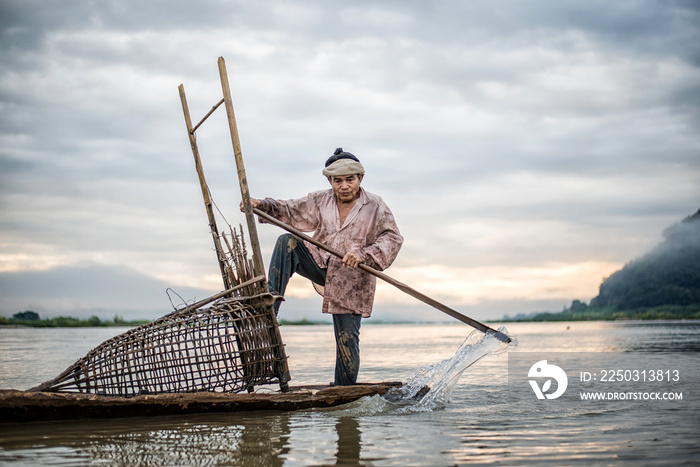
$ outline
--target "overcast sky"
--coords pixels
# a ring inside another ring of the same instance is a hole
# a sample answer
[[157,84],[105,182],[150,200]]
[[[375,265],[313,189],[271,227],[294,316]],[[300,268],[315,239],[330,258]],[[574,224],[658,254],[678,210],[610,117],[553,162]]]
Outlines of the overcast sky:
[[[602,279],[659,243],[664,229],[700,208],[700,4],[695,1],[439,1],[268,1],[0,0],[0,274],[3,315],[33,307],[46,314],[64,310],[149,310],[151,319],[170,308],[163,289],[219,291],[221,284],[187,136],[177,86],[184,84],[193,118],[196,122],[222,97],[216,58],[226,60],[251,191],[254,197],[294,198],[329,186],[321,174],[323,163],[337,146],[357,155],[368,170],[363,187],[383,197],[394,213],[406,243],[388,274],[480,320],[510,313],[560,309],[574,299],[591,300]],[[196,134],[215,202],[232,225],[245,221],[237,209],[240,199],[231,144],[222,107]],[[443,319],[389,286],[380,286],[375,305],[375,318]],[[305,281],[293,280],[286,305],[289,316],[319,317],[320,303]],[[279,229],[260,226],[266,262]],[[138,291],[127,281],[115,281],[115,273],[159,285]],[[53,287],[74,272],[79,279]]]

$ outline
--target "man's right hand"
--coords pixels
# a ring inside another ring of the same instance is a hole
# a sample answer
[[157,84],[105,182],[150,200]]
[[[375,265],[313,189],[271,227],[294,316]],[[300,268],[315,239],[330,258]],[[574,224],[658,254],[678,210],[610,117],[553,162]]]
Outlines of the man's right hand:
[[[258,199],[252,198],[250,198],[251,206],[254,208],[259,208],[262,203],[262,201]],[[244,203],[242,200],[239,206],[241,212],[245,212],[245,208]]]

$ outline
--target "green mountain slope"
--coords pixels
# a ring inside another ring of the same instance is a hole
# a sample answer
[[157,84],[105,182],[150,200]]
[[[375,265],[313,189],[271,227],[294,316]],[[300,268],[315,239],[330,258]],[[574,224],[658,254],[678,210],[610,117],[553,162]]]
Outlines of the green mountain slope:
[[696,214],[669,228],[664,233],[664,241],[644,256],[631,262],[605,280],[600,287],[599,295],[592,300],[590,306],[598,308],[611,306],[619,310],[629,310],[641,308],[650,308],[668,305],[700,305],[700,209]]
[[589,305],[578,300],[574,300],[569,308],[557,313],[540,313],[517,317],[516,320],[539,321],[599,320],[630,319],[700,319],[700,210],[695,214],[672,226],[664,231],[664,240],[656,247],[642,257],[632,261],[603,281],[599,290],[599,295],[592,299]]

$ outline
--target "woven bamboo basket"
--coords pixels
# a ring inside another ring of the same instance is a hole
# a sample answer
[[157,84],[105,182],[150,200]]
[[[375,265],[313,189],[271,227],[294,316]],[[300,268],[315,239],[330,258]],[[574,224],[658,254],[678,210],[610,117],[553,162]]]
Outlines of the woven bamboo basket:
[[146,325],[135,328],[106,341],[94,349],[54,379],[30,390],[36,391],[92,393],[127,397],[146,394],[207,391],[224,392],[239,392],[260,385],[286,382],[286,358],[276,324],[270,317],[268,306],[260,306],[261,301],[271,301],[272,297],[259,296],[254,298],[240,297],[219,300],[209,307],[193,311],[185,310],[172,313]]
[[278,298],[268,293],[264,276],[254,277],[242,236],[232,231],[230,240],[222,237],[228,247],[228,255],[221,255],[227,278],[233,287],[211,298],[175,311],[145,325],[129,330],[102,343],[55,378],[29,390],[34,391],[85,393],[129,397],[146,394],[172,393],[252,391],[255,386],[279,383],[281,391],[285,391],[290,378],[284,349],[273,305]]

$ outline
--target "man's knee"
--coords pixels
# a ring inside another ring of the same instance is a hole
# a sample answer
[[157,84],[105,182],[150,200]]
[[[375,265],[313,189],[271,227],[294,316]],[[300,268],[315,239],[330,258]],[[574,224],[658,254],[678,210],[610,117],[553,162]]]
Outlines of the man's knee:
[[289,241],[290,238],[292,238],[292,235],[288,233],[279,236],[277,240],[276,246],[280,246],[287,245]]
[[297,245],[297,239],[291,234],[283,234],[278,237],[276,245],[276,249],[289,253],[295,249]]

